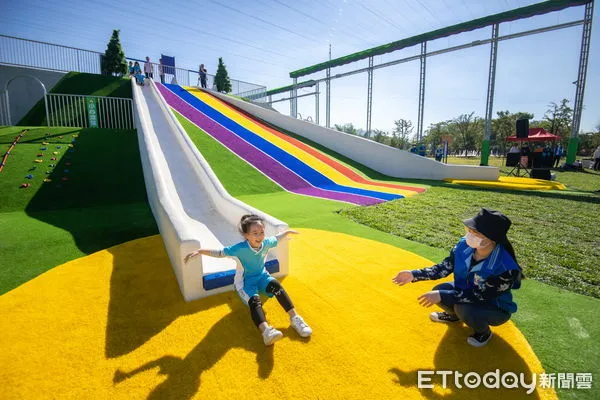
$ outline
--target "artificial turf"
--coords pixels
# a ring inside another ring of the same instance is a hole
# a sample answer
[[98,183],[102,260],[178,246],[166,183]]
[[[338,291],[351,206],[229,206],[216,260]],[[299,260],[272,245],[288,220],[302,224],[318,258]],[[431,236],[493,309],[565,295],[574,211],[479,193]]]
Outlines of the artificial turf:
[[[133,239],[157,233],[157,228],[147,201],[135,131],[66,128],[10,127],[0,129],[0,145],[7,147],[22,130],[28,129],[12,151],[0,176],[0,237],[2,252],[2,261],[0,271],[0,295],[10,290],[45,271],[69,260]],[[21,187],[25,182],[31,186]]]

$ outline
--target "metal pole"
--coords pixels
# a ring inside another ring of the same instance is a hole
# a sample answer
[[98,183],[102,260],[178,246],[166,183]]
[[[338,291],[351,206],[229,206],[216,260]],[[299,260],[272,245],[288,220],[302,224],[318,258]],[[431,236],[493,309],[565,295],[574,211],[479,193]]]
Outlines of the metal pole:
[[292,91],[293,95],[292,102],[292,116],[297,119],[297,78],[294,78],[293,81],[293,87]]
[[330,129],[330,117],[331,97],[331,85],[330,68],[327,68],[326,73],[326,127]]
[[316,94],[315,92],[316,99],[315,103],[316,105],[315,116],[316,124],[319,125],[319,113],[320,109],[319,98],[319,83],[317,83],[316,86]]
[[495,80],[497,57],[498,38],[499,28],[499,24],[494,24],[492,27],[492,37],[490,55],[490,59],[488,81],[487,96],[486,107],[485,124],[484,139],[482,144],[481,159],[480,165],[487,166],[490,152],[490,141],[492,128],[491,125],[493,108],[493,104],[495,84]]
[[427,57],[426,44],[428,42],[422,42],[421,45],[420,68],[420,74],[419,97],[417,129],[417,142],[420,142],[422,138],[423,128],[424,103],[425,97],[425,88],[426,66],[426,55]]
[[366,137],[370,137],[371,133],[371,129],[372,107],[372,100],[373,78],[373,58],[372,55],[369,59],[368,79],[367,102],[367,122]]
[[579,131],[583,106],[583,100],[586,80],[587,68],[590,44],[593,14],[593,1],[585,4],[585,13],[583,29],[579,64],[578,77],[576,83],[576,89],[575,102],[574,106],[571,137],[569,141],[567,152],[566,163],[573,163],[576,157],[578,145],[578,133]]

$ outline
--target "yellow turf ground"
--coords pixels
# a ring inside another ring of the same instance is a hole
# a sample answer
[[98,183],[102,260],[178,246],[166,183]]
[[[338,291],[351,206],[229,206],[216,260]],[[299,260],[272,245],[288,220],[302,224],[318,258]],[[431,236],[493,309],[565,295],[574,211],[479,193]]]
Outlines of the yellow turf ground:
[[389,245],[337,233],[305,229],[291,241],[291,274],[282,281],[298,309],[315,331],[310,339],[301,339],[289,326],[288,318],[273,298],[265,303],[268,321],[284,332],[284,339],[266,348],[244,305],[233,292],[184,303],[159,236],[132,241],[64,264],[0,297],[0,379],[3,399],[318,399],[482,399],[556,399],[554,391],[537,391],[527,397],[522,389],[456,389],[453,384],[446,390],[440,389],[441,379],[434,379],[437,388],[417,390],[417,370],[447,370],[483,373],[497,369],[519,373],[542,372],[540,363],[520,331],[510,322],[494,330],[496,335],[487,347],[476,349],[465,343],[470,330],[463,326],[436,324],[428,320],[430,310],[419,306],[415,298],[433,285],[429,281],[398,287],[390,281],[399,269],[428,266],[432,262]]
[[540,179],[536,179],[521,177],[506,177],[502,176],[496,181],[463,180],[449,178],[444,180],[451,183],[482,187],[503,189],[518,190],[564,190],[567,188],[562,184],[555,181],[551,181]]

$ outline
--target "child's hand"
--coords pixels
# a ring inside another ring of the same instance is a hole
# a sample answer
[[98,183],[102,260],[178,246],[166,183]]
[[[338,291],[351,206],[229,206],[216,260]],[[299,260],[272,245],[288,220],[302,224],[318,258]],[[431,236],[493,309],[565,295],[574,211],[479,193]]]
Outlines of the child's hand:
[[184,263],[186,263],[192,258],[200,254],[200,252],[198,251],[194,251],[185,256],[184,261]]
[[403,270],[405,271],[401,271],[392,279],[393,283],[394,283],[400,286],[404,285],[404,284],[412,282],[414,278],[412,272],[408,270]]

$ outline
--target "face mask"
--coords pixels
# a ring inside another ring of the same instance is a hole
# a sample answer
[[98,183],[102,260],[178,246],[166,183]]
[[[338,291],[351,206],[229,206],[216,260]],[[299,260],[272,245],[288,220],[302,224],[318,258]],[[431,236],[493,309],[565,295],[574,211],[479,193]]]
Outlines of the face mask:
[[480,237],[476,236],[470,232],[468,232],[465,237],[466,238],[466,242],[468,246],[475,249],[477,248],[486,247],[482,245],[484,239]]

